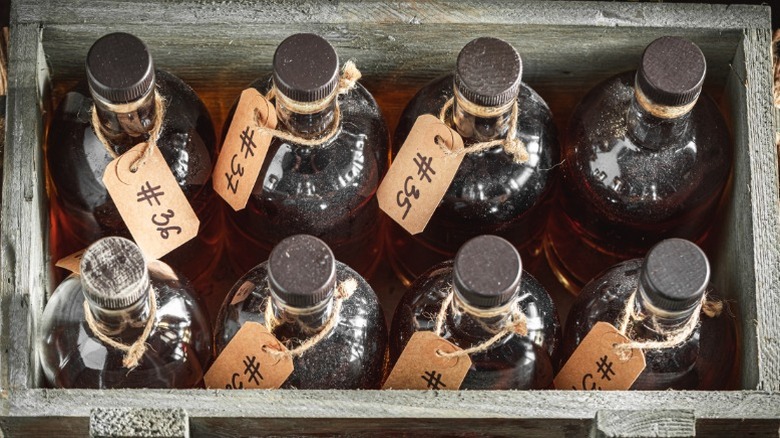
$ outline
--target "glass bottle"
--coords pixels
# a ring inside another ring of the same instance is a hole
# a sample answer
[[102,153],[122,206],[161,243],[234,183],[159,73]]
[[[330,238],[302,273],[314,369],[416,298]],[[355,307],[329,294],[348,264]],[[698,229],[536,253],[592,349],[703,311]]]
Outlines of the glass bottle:
[[542,252],[542,237],[547,216],[546,198],[554,182],[554,165],[558,163],[559,147],[551,112],[543,99],[526,84],[521,82],[522,61],[516,50],[505,41],[494,38],[478,38],[467,44],[458,55],[455,72],[435,80],[420,90],[408,104],[401,116],[393,142],[394,154],[401,147],[417,118],[425,113],[437,115],[448,100],[454,98],[452,109],[445,120],[463,137],[465,148],[479,142],[506,138],[510,126],[513,104],[517,102],[517,136],[525,145],[530,158],[524,163],[515,163],[512,156],[504,151],[500,145],[484,151],[466,155],[450,186],[423,232],[412,236],[394,222],[389,228],[390,244],[389,255],[395,271],[406,285],[435,264],[450,259],[467,240],[482,234],[494,234],[507,239],[520,250],[527,269],[536,272],[538,262],[544,263]]
[[157,144],[178,183],[200,220],[200,228],[197,236],[161,259],[193,280],[199,294],[210,294],[209,279],[221,253],[222,214],[221,203],[216,201],[210,178],[215,157],[215,136],[211,119],[205,107],[193,90],[178,78],[162,70],[155,70],[150,52],[140,39],[125,33],[114,33],[102,37],[94,43],[87,55],[86,64],[87,78],[66,94],[56,110],[49,133],[46,153],[49,174],[53,231],[51,235],[53,258],[58,259],[86,247],[100,237],[112,235],[132,238],[102,181],[105,168],[114,158],[96,136],[92,126],[92,107],[97,111],[101,131],[115,154],[120,155],[139,143],[147,140],[156,118],[156,92],[164,98],[165,114],[161,134]]
[[[277,128],[307,140],[326,136],[334,126],[337,108],[340,113],[338,131],[332,138],[318,146],[308,146],[276,138],[272,140],[258,179],[246,207],[238,212],[228,209],[235,235],[229,240],[228,255],[238,271],[244,273],[267,258],[271,249],[285,237],[303,233],[313,235],[325,241],[332,249],[337,259],[347,264],[365,277],[369,277],[378,263],[382,248],[380,234],[381,222],[375,192],[388,166],[388,131],[380,110],[372,95],[359,83],[347,93],[339,93],[339,58],[331,44],[318,35],[302,33],[290,36],[278,46],[273,59],[273,74],[250,84],[265,96],[273,87],[275,95],[275,107],[279,122]],[[236,107],[236,101],[225,124],[223,139],[226,134]]]
[[633,313],[641,317],[631,319],[627,336],[634,341],[665,341],[670,333],[685,326],[696,316],[701,320],[686,341],[674,347],[644,351],[647,366],[630,389],[661,390],[669,389],[704,390],[726,389],[733,385],[736,377],[738,344],[735,321],[725,308],[709,317],[700,305],[705,291],[709,300],[718,300],[714,289],[709,285],[710,267],[707,258],[700,248],[688,240],[674,238],[664,240],[653,247],[644,258],[629,260],[612,267],[584,287],[571,309],[567,322],[561,358],[567,360],[596,323],[601,321],[611,323],[617,328],[621,327],[630,299],[634,295]]
[[440,336],[462,349],[470,348],[483,343],[504,329],[513,311],[518,305],[526,316],[528,332],[526,336],[510,333],[485,351],[471,354],[472,366],[461,385],[460,389],[544,389],[552,385],[554,361],[560,341],[560,326],[553,301],[541,284],[523,270],[520,255],[514,246],[500,237],[487,235],[472,239],[462,246],[453,260],[436,265],[416,280],[398,304],[392,323],[390,347],[391,363],[395,363],[412,335],[417,331],[435,331],[436,318],[449,294],[454,293]]
[[[266,323],[265,309],[270,304],[277,324],[272,333],[291,350],[319,333],[331,318],[338,318],[336,326],[319,342],[302,354],[293,358],[294,370],[281,388],[314,389],[378,389],[384,377],[386,364],[387,330],[383,312],[374,291],[362,277],[346,265],[337,261],[329,247],[320,239],[307,235],[296,235],[284,239],[272,249],[269,260],[258,265],[241,278],[230,291],[217,318],[215,341],[217,355],[224,349],[245,322]],[[334,293],[339,284],[353,278],[357,283],[357,288],[341,305],[340,312],[334,316]]]
[[563,150],[563,179],[545,242],[546,253],[551,266],[564,285],[573,293],[604,269],[626,259],[643,256],[652,245],[665,238],[678,237],[701,242],[706,236],[729,175],[731,147],[726,123],[713,100],[705,94],[700,94],[706,70],[706,61],[698,47],[689,41],[675,37],[663,37],[651,43],[643,53],[638,70],[617,75],[599,84],[586,95],[573,114]]
[[[81,275],[71,275],[58,286],[47,303],[40,324],[38,351],[46,382],[52,387],[105,389],[122,388],[190,388],[202,385],[202,378],[211,356],[211,331],[207,317],[192,294],[192,288],[184,277],[177,278],[173,270],[149,270],[140,250],[132,241],[118,237],[108,237],[95,242],[84,254],[81,262]],[[151,329],[146,340],[146,350],[135,368],[124,364],[125,353],[100,339],[93,327],[116,342],[132,346],[151,322]],[[85,307],[90,312],[94,323],[88,323],[85,318]]]

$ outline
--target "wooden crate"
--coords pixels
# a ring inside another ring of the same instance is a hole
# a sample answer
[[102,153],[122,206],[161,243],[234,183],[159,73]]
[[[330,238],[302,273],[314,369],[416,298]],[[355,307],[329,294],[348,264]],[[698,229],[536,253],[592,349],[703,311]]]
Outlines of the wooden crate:
[[[0,256],[0,436],[82,435],[178,436],[383,434],[474,435],[595,435],[660,434],[679,436],[764,432],[777,436],[780,419],[780,259],[777,159],[774,147],[774,120],[771,107],[770,13],[769,7],[565,2],[531,3],[500,1],[363,2],[352,0],[316,3],[285,0],[277,2],[225,1],[13,0],[7,142],[3,187]],[[393,127],[406,100],[428,79],[451,70],[458,50],[475,36],[492,35],[511,41],[524,57],[524,78],[550,102],[561,126],[586,89],[614,73],[634,68],[645,45],[659,36],[670,34],[687,37],[699,45],[709,60],[706,89],[722,99],[735,144],[733,183],[714,260],[714,281],[735,302],[742,335],[740,391],[688,392],[463,391],[459,392],[368,391],[59,390],[41,389],[41,374],[33,340],[47,294],[52,288],[47,242],[49,230],[43,148],[48,114],[63,89],[82,77],[85,53],[97,36],[116,30],[133,32],[149,44],[158,66],[172,71],[191,83],[207,102],[217,125],[221,124],[228,106],[249,81],[268,72],[274,48],[286,35],[302,31],[315,31],[333,42],[343,59],[355,58]]]

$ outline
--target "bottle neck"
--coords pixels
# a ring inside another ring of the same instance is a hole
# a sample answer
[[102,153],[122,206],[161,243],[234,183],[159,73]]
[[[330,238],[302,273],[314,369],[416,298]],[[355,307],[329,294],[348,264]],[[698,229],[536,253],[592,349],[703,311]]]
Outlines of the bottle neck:
[[492,337],[501,331],[504,330],[511,315],[515,301],[513,299],[507,304],[503,306],[489,309],[482,309],[471,306],[467,303],[455,293],[447,313],[447,326],[453,337],[465,340],[474,344],[484,341]]
[[698,304],[690,308],[677,311],[669,311],[654,305],[640,284],[636,293],[635,306],[635,310],[636,314],[645,316],[635,326],[636,335],[640,338],[645,339],[660,339],[671,332],[678,330],[685,326],[693,316],[698,307]]
[[639,146],[652,151],[659,151],[670,145],[676,144],[674,140],[685,134],[690,118],[690,114],[693,104],[682,107],[671,107],[656,105],[649,101],[639,89],[635,87],[635,92],[630,105],[627,116],[627,128],[629,137]]
[[149,293],[153,293],[148,283],[146,287],[147,292],[137,302],[125,308],[119,309],[107,309],[87,299],[92,314],[102,333],[129,342],[133,342],[142,331],[146,325],[151,314],[151,307],[149,301]]
[[[144,139],[154,127],[156,116],[155,94],[153,88],[147,95],[136,101],[123,104],[112,104],[93,94],[93,99],[103,135],[110,141],[115,149],[125,149],[133,146]],[[114,150],[120,154],[126,150]]]
[[464,138],[479,142],[495,140],[506,135],[510,125],[513,104],[514,100],[504,105],[496,107],[486,107],[480,106],[469,101],[454,87],[454,98],[452,110],[452,122],[459,134]]
[[278,119],[291,134],[308,139],[320,137],[327,133],[332,126],[335,120],[337,101],[337,93],[334,92],[331,96],[316,102],[300,102],[289,99],[277,90],[275,100],[275,107]]
[[293,339],[297,339],[302,340],[319,332],[326,325],[332,314],[333,310],[333,294],[322,302],[312,307],[301,308],[288,305],[272,294],[271,299],[272,310],[278,324],[274,330],[275,335],[282,340]]

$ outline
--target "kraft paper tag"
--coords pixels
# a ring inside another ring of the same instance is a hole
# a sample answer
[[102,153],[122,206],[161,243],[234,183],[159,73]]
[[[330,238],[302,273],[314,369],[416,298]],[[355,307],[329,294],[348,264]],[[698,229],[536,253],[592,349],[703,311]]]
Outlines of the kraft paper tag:
[[245,322],[218,357],[204,377],[206,387],[212,389],[277,389],[284,383],[293,371],[293,362],[291,357],[286,354],[274,355],[271,350],[287,353],[286,347],[277,340],[262,324],[254,322]]
[[422,331],[414,333],[404,349],[384,385],[382,389],[415,389],[458,390],[471,366],[472,362],[468,355],[449,357],[440,356],[437,352],[451,353],[463,350],[430,331]]
[[246,299],[251,293],[255,289],[255,284],[249,281],[244,281],[238,289],[236,293],[231,301],[230,305],[235,305],[240,303],[246,300]]
[[58,260],[55,264],[56,267],[62,268],[67,270],[75,274],[80,275],[80,263],[83,256],[87,249],[83,249]]
[[170,266],[163,262],[158,260],[152,260],[147,262],[147,267],[150,272],[156,274],[157,278],[164,280],[175,281],[179,280],[178,276],[175,272]]
[[630,388],[645,368],[646,364],[644,355],[641,349],[631,349],[629,358],[621,358],[614,349],[615,345],[632,342],[609,323],[603,322],[597,322],[580,344],[554,380],[555,389],[596,390],[626,390]]
[[129,167],[142,155],[147,147],[146,143],[141,143],[108,164],[103,176],[104,184],[135,241],[148,259],[158,259],[197,236],[200,222],[164,159],[158,147],[154,147],[151,154],[134,174]]
[[213,178],[213,186],[216,192],[236,211],[244,209],[258,178],[271,142],[273,137],[271,133],[258,131],[258,123],[264,127],[275,129],[277,125],[277,118],[274,106],[261,94],[255,88],[250,88],[243,91],[214,169]]
[[[463,149],[463,141],[459,134],[450,128],[433,115],[423,115],[418,117],[407,138],[398,153],[385,177],[378,188],[377,195],[380,208],[394,220],[411,234],[417,234],[423,231],[450,185],[465,155],[457,152]],[[448,153],[439,145],[443,142],[446,149],[454,153]]]

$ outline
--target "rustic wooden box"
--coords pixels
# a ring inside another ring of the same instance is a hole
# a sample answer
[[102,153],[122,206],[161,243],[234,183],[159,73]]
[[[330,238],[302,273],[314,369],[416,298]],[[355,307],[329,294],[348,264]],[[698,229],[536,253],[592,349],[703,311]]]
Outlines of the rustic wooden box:
[[[54,436],[112,435],[149,436],[397,434],[462,435],[664,435],[685,436],[757,431],[777,436],[780,423],[780,214],[771,94],[770,17],[769,7],[565,2],[529,3],[502,1],[361,2],[354,0],[327,2],[174,1],[13,0],[7,142],[3,188],[0,258],[0,436]],[[47,292],[52,290],[47,241],[49,228],[43,152],[47,116],[62,89],[83,76],[83,60],[89,46],[99,35],[116,30],[131,31],[147,41],[158,65],[175,73],[193,85],[207,102],[218,126],[239,90],[257,76],[267,73],[275,45],[292,32],[315,31],[332,40],[344,59],[355,58],[393,126],[405,101],[425,81],[452,68],[457,50],[475,36],[492,35],[507,39],[517,47],[525,61],[525,79],[550,102],[561,126],[585,90],[614,73],[634,68],[644,46],[660,35],[673,34],[690,38],[703,49],[709,65],[706,89],[722,99],[735,144],[732,195],[726,207],[714,265],[715,283],[735,302],[742,333],[740,392],[686,392],[464,391],[460,392],[129,390],[105,391],[40,389],[42,379],[33,341]]]

